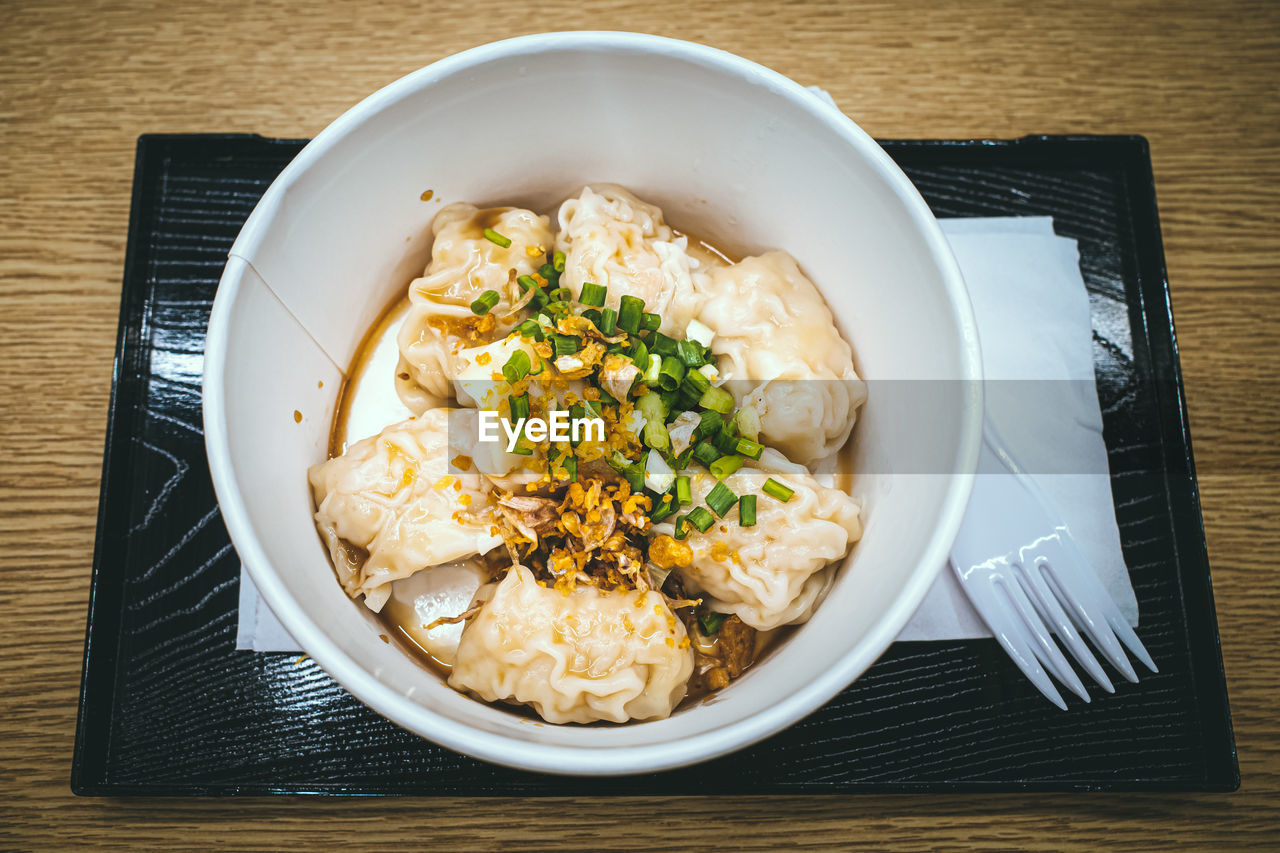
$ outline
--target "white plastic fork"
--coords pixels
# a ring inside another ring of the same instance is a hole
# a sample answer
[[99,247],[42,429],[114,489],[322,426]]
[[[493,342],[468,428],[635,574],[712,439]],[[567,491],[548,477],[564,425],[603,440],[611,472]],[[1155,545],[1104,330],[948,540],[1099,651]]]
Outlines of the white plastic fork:
[[1121,643],[1153,673],[1159,670],[1099,579],[1061,517],[1034,479],[1016,463],[990,419],[984,423],[983,448],[970,507],[1002,507],[1005,513],[998,518],[967,516],[952,552],[952,566],[971,602],[1009,656],[1046,698],[1065,711],[1067,706],[1048,673],[1087,703],[1091,700],[1086,688],[1054,640],[1054,633],[1075,659],[1106,692],[1114,693],[1115,687],[1080,634],[1087,635],[1097,650],[1131,682],[1137,683],[1138,675],[1121,647]]

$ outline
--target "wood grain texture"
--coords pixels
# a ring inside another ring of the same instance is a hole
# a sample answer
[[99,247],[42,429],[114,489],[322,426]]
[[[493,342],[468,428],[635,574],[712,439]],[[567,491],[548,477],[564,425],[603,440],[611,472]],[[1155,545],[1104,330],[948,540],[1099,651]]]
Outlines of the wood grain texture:
[[[427,843],[448,849],[665,849],[673,843],[762,850],[797,846],[1042,848],[1225,849],[1272,843],[1280,828],[1280,745],[1276,551],[1278,403],[1274,376],[1280,349],[1280,188],[1280,5],[1272,3],[1096,2],[850,3],[549,2],[516,14],[509,2],[307,4],[295,2],[2,4],[0,17],[0,460],[0,848],[51,849],[89,841],[120,850],[145,846],[313,849],[351,840],[368,848]],[[1012,137],[1027,133],[1142,132],[1151,143],[1243,781],[1236,795],[917,797],[525,801],[231,802],[77,800],[68,793],[68,776],[135,140],[143,132],[237,131],[307,137],[372,90],[430,61],[483,42],[542,29],[631,29],[702,41],[761,62],[806,83],[822,84],[870,134],[886,137]]]

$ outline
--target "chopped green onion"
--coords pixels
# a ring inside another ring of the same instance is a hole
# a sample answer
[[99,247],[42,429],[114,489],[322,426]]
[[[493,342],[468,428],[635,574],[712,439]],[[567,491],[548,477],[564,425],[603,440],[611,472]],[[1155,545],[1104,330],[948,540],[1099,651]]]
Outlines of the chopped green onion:
[[691,494],[691,481],[688,476],[682,475],[677,477],[675,491],[677,503],[681,506],[689,505],[692,501]]
[[666,415],[666,411],[658,394],[651,392],[643,395],[638,398],[635,405],[640,414],[648,420],[658,420],[663,421]]
[[726,455],[712,462],[709,469],[713,476],[721,480],[738,470],[743,465],[743,457],[736,455]]
[[656,524],[664,520],[674,513],[679,506],[669,493],[663,496],[661,500],[655,502],[655,505],[649,516],[651,523]]
[[612,354],[625,354],[627,349],[621,342],[615,342],[608,345],[605,352]]
[[560,287],[549,291],[548,296],[549,299],[554,302],[561,302],[569,300],[572,296],[571,291],[567,288]]
[[602,321],[602,315],[600,311],[594,308],[589,308],[581,312],[581,316],[594,324],[598,329]]
[[527,375],[532,367],[528,354],[522,350],[515,350],[502,368],[502,372],[508,383],[514,384]]
[[607,287],[588,282],[584,282],[582,286],[581,293],[578,301],[583,304],[596,307],[600,307],[605,304],[607,293]]
[[718,632],[724,621],[728,618],[726,614],[714,612],[709,612],[698,617],[698,621],[699,627],[704,636],[713,636]]
[[549,282],[558,278],[558,273],[550,263],[543,263],[540,267],[538,271],[541,276]]
[[529,416],[529,399],[527,395],[523,395],[518,397],[513,396],[509,396],[509,401],[511,416],[511,420],[513,424]]
[[511,239],[490,228],[485,228],[483,232],[484,237],[491,242],[503,248],[509,248],[511,245]]
[[752,494],[742,496],[739,500],[739,524],[743,527],[751,527],[756,525],[756,506],[757,496]]
[[615,333],[617,324],[617,311],[611,308],[605,308],[600,311],[600,321],[596,324],[600,331],[607,336],[611,336]]
[[522,294],[533,288],[534,295],[529,304],[533,306],[535,310],[541,308],[547,304],[547,295],[532,277],[528,275],[522,275],[517,278],[517,283],[521,290]]
[[531,338],[537,341],[543,341],[543,334],[540,326],[536,320],[532,319],[528,319],[517,325],[516,330],[522,338]]
[[718,434],[723,426],[723,418],[719,412],[712,410],[705,410],[699,413],[699,423],[693,433],[695,440]]
[[652,353],[649,357],[649,362],[648,367],[644,370],[642,378],[645,383],[651,386],[658,384],[659,375],[662,359],[662,357]]
[[666,412],[659,395],[650,391],[637,400],[636,408],[646,421],[643,431],[643,440],[646,445],[659,451],[667,449],[670,445],[669,435],[665,423]]
[[762,444],[747,438],[738,438],[735,447],[736,452],[754,460],[759,460],[762,454],[764,448]]
[[734,422],[742,436],[754,441],[758,439],[760,424],[759,415],[755,409],[750,407],[745,407],[735,412]]
[[767,479],[762,488],[764,493],[784,503],[789,501],[794,494],[794,490],[771,478]]
[[701,532],[705,532],[713,525],[715,520],[711,513],[704,507],[700,506],[693,509],[686,517],[689,523],[695,527]]
[[643,341],[635,338],[631,353],[631,358],[636,367],[640,369],[642,372],[648,368],[650,361],[650,356],[648,348]]
[[667,336],[659,332],[655,332],[650,347],[651,351],[659,354],[663,356],[678,356],[678,342],[674,339]]
[[687,468],[693,455],[694,447],[690,446],[685,449],[681,454],[675,458],[675,462],[671,467],[675,470],[683,470]]
[[554,348],[554,357],[558,358],[565,355],[571,355],[579,351],[581,344],[580,340],[576,336],[557,334],[554,333],[549,335]]
[[661,316],[655,313],[643,312],[641,318],[641,331],[655,331],[661,326]]
[[633,492],[637,493],[644,489],[645,471],[643,464],[633,463],[618,451],[614,451],[608,463],[629,482]]
[[544,311],[550,316],[557,316],[570,314],[570,307],[569,302],[561,301],[555,302],[548,302],[540,309]]
[[475,300],[471,303],[470,307],[472,312],[477,315],[486,315],[493,307],[497,305],[501,298],[497,291],[493,290],[486,290]]
[[558,273],[564,272],[566,260],[564,252],[558,250],[554,252],[552,264],[554,270]]
[[737,439],[728,428],[728,424],[725,424],[720,431],[710,439],[717,449],[723,454],[735,454],[737,451]]
[[674,524],[673,538],[677,540],[682,540],[686,538],[688,534],[688,515],[683,515],[678,517]]
[[568,476],[569,481],[577,481],[577,460],[575,456],[567,452],[562,459],[561,464]]
[[687,389],[691,396],[700,399],[711,386],[709,380],[697,370],[689,370],[685,375],[682,384],[682,389]]
[[730,509],[738,499],[736,494],[729,489],[723,482],[718,482],[714,488],[708,493],[705,499],[706,503],[720,518],[724,518]]
[[674,391],[679,387],[685,373],[685,366],[676,358],[663,358],[660,368],[658,380],[660,387],[668,391]]
[[631,334],[636,334],[639,330],[645,301],[633,296],[625,295],[621,297],[619,309],[618,327]]
[[721,388],[711,387],[704,393],[699,401],[699,405],[703,408],[718,411],[724,416],[733,410],[734,402],[732,395],[727,391]]
[[588,406],[595,405],[598,417],[599,408],[603,405],[610,405],[617,406],[619,401],[611,395],[608,391],[603,388],[598,389],[600,397],[598,401],[588,401]]
[[602,405],[601,401],[586,400],[581,405],[584,413],[586,417],[595,418],[600,418],[602,415]]
[[695,446],[692,456],[700,463],[709,468],[721,455],[714,445],[709,442],[704,440]]
[[706,362],[701,345],[695,341],[687,340],[680,340],[677,344],[677,348],[679,356],[686,366],[690,368],[695,368],[703,366]]

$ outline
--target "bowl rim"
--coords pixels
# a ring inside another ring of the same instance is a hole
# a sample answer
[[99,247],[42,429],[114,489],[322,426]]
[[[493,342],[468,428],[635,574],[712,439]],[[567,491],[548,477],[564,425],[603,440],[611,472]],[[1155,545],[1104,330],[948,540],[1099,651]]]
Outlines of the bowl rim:
[[[328,673],[359,700],[402,727],[443,746],[495,764],[560,775],[609,776],[659,771],[694,764],[744,748],[789,726],[811,713],[866,671],[899,634],[946,563],[969,500],[978,460],[982,419],[981,359],[976,322],[960,268],[938,224],[918,191],[880,146],[832,103],[780,73],[729,52],[701,44],[640,33],[601,31],[575,31],[527,35],[485,44],[448,56],[398,79],[360,101],[317,134],[272,183],[250,215],[232,247],[210,312],[203,368],[203,424],[210,471],[223,519],[235,548],[264,600],[301,647]],[[903,203],[941,271],[963,348],[964,405],[958,473],[951,475],[934,535],[891,611],[817,679],[768,708],[725,727],[652,744],[606,747],[540,744],[466,726],[401,695],[340,648],[294,601],[268,560],[241,499],[238,481],[231,464],[225,408],[223,370],[228,349],[229,321],[242,273],[292,183],[362,121],[436,81],[497,59],[565,49],[668,56],[727,73],[782,95],[823,123],[872,164]]]

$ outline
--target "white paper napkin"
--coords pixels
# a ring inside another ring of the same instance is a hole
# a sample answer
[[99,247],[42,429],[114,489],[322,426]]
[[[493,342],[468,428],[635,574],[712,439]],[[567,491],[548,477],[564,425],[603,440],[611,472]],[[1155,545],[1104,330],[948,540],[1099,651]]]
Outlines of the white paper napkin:
[[[1003,217],[941,220],[967,282],[977,318],[983,349],[984,373],[988,380],[1077,380],[1070,384],[1045,382],[1045,392],[1054,405],[1041,407],[1020,405],[1018,417],[998,420],[1012,453],[1028,467],[1061,512],[1102,581],[1131,625],[1137,625],[1137,604],[1123,560],[1110,487],[1100,409],[1093,383],[1092,338],[1088,297],[1079,271],[1076,241],[1056,236],[1049,217]],[[898,639],[909,641],[990,637],[951,571],[946,568]],[[296,644],[259,597],[247,573],[242,568],[237,648],[259,651],[299,651]],[[1073,459],[1073,470],[1092,473],[1040,474],[1031,460],[1047,451],[1062,459]],[[988,403],[998,407],[1010,403],[1000,398],[998,381]],[[970,506],[970,512],[999,513],[1001,508]],[[1035,382],[1016,385],[1017,392],[1035,391]]]

